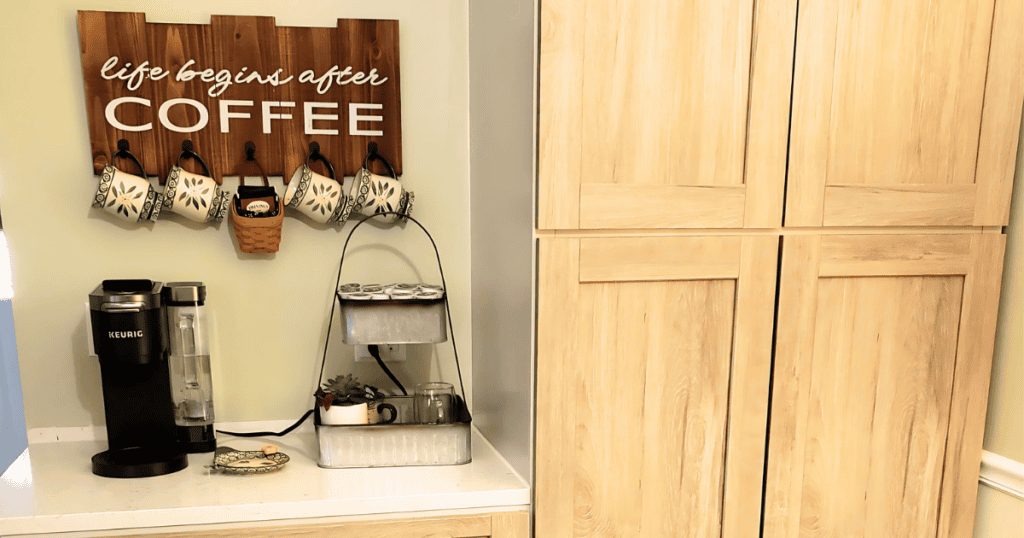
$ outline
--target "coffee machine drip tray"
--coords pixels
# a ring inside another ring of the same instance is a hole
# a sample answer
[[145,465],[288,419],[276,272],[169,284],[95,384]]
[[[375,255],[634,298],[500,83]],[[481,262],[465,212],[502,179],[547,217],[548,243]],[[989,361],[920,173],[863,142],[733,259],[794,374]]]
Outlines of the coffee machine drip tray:
[[156,476],[172,473],[186,468],[188,464],[187,454],[182,453],[176,445],[165,449],[150,447],[137,447],[107,450],[94,455],[92,459],[92,469],[94,474],[101,476],[115,478],[136,478]]

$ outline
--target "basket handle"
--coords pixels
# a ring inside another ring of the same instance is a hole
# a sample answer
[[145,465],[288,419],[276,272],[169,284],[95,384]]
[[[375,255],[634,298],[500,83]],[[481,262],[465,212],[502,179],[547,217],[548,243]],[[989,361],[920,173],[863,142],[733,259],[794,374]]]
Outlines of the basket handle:
[[245,144],[245,149],[246,157],[242,164],[236,172],[239,178],[240,185],[244,185],[246,177],[241,171],[242,167],[250,163],[256,167],[260,174],[259,176],[263,179],[264,186],[270,187],[269,180],[267,176],[259,162],[255,157],[255,144],[251,141],[247,141]]
[[[324,348],[324,352],[318,384],[318,389],[323,376],[332,325],[336,308],[339,302],[337,290],[341,283],[341,276],[347,247],[351,238],[357,229],[368,221],[376,217],[381,217],[389,215],[400,215],[397,211],[379,213],[365,217],[352,228],[345,241],[339,265],[337,280],[331,294],[332,300],[332,305]],[[440,256],[436,243],[424,226],[413,217],[407,216],[408,220],[416,224],[424,233],[430,241],[436,255],[442,285],[445,290],[444,297],[445,309],[449,333],[451,338],[456,367],[459,377],[460,391],[465,405],[466,397],[458,354],[456,339],[451,318],[447,287]]]

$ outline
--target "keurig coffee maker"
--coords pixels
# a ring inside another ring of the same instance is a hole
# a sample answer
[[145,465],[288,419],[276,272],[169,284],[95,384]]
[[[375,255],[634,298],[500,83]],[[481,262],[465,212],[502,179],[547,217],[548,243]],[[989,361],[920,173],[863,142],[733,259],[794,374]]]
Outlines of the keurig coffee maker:
[[93,474],[109,477],[126,478],[154,476],[172,473],[187,467],[188,460],[177,440],[168,364],[168,341],[166,329],[166,314],[161,302],[162,283],[148,280],[106,280],[89,295],[94,346],[100,362],[109,450],[96,454],[92,459]]

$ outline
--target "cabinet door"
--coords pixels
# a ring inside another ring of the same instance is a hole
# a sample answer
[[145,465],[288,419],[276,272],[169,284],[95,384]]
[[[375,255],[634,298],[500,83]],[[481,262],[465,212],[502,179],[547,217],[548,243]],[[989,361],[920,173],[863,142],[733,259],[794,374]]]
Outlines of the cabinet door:
[[796,0],[544,0],[541,4],[538,227],[542,229],[679,228],[778,227],[781,223],[796,7]]
[[1007,225],[1024,90],[1024,4],[1019,0],[965,0],[947,3],[930,0],[817,0],[800,3],[796,52],[786,226],[967,225]]
[[777,236],[542,238],[539,248],[536,488],[536,535],[545,538],[662,538],[758,537],[760,511],[778,244]]
[[873,236],[791,236],[784,238],[765,501],[765,538],[861,537],[942,538],[972,535],[1005,237],[997,234]]

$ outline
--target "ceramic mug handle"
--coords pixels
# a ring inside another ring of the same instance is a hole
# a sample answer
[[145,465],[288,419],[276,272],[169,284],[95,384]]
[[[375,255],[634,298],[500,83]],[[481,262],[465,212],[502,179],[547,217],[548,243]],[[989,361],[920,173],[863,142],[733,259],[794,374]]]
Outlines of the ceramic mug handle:
[[382,403],[377,406],[377,412],[379,417],[383,410],[389,410],[391,415],[389,419],[379,421],[378,424],[390,424],[396,421],[398,415],[396,407],[394,405],[387,403]]

